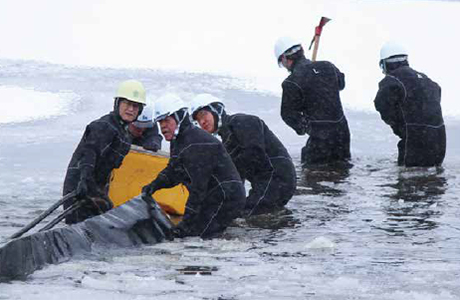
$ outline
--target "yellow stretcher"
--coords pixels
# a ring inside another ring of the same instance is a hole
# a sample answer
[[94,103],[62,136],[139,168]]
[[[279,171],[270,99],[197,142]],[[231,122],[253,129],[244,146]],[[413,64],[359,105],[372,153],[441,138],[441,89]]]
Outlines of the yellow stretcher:
[[[121,167],[113,171],[109,191],[109,197],[113,202],[115,207],[120,205],[137,196],[141,193],[142,187],[154,180],[158,175],[166,166],[169,160],[169,154],[163,151],[153,152],[145,150],[143,148],[133,145],[130,151],[123,161]],[[168,214],[179,215],[184,215],[185,205],[189,194],[187,188],[181,184],[173,188],[160,190],[154,193],[153,197]]]

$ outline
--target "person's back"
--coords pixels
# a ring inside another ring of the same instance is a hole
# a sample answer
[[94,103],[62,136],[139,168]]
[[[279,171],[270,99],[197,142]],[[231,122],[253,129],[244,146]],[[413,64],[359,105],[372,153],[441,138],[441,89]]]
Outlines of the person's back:
[[379,90],[374,101],[376,110],[380,113],[383,121],[391,126],[395,134],[402,139],[398,144],[398,165],[407,166],[434,166],[441,165],[445,157],[446,137],[441,105],[441,87],[424,74],[413,69],[409,65],[405,50],[388,42],[382,49],[386,47],[395,47],[401,53],[383,58],[385,76],[379,84]]
[[436,127],[444,123],[442,114],[441,103],[441,89],[437,83],[433,81],[424,74],[417,71],[408,66],[403,66],[391,72],[386,79],[388,80],[392,80],[392,75],[397,80],[401,82],[405,93],[404,97],[400,103],[404,116],[404,122],[407,124],[422,124]]
[[223,122],[217,132],[221,137],[226,149],[230,154],[242,178],[246,179],[250,182],[252,187],[247,198],[246,209],[249,215],[262,213],[272,211],[283,207],[292,197],[295,191],[296,185],[296,176],[295,169],[290,156],[281,142],[262,120],[256,116],[238,113],[233,115],[228,115],[224,113],[221,117]]
[[302,163],[306,166],[346,161],[350,159],[350,134],[347,120],[344,114],[339,92],[345,88],[344,74],[332,63],[325,61],[312,62],[304,57],[302,48],[296,53],[286,56],[288,62],[287,67],[291,74],[282,83],[283,92],[281,108],[281,116],[285,123],[296,131],[300,136],[306,133],[310,136],[306,145],[302,150]]
[[[340,98],[339,92],[344,89],[345,85],[344,75],[330,62],[324,61],[313,62],[305,58],[301,58],[294,64],[292,72],[285,80],[283,85],[289,85],[291,82],[301,88],[303,95],[303,99],[299,104],[299,108],[304,114],[308,122],[313,123],[316,121],[322,121],[337,122],[343,118],[344,114]],[[282,106],[282,116],[285,115],[285,110],[290,108]],[[313,130],[310,135],[315,135],[314,128]]]

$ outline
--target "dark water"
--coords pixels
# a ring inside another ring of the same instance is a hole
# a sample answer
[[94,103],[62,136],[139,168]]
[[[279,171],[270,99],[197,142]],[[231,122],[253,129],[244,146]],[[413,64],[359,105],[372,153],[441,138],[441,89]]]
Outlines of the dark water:
[[[448,132],[448,151],[443,168],[400,168],[395,165],[397,141],[374,113],[347,111],[352,134],[353,167],[344,168],[303,170],[298,166],[298,191],[284,210],[268,215],[235,222],[222,239],[203,241],[192,238],[132,249],[95,249],[91,256],[80,258],[36,272],[26,281],[0,285],[0,299],[79,299],[83,297],[105,299],[413,299],[459,299],[460,254],[460,177],[460,143],[458,137],[460,122],[446,117]],[[260,115],[286,145],[297,165],[305,138],[298,137],[279,118],[279,97],[241,90],[230,78],[202,74],[166,73],[147,70],[96,69],[74,68],[29,62],[0,61],[0,85],[9,85],[49,92],[70,91],[78,95],[69,115],[23,123],[0,125],[0,242],[12,234],[59,198],[66,166],[86,124],[111,109],[113,93],[119,81],[131,76],[143,81],[153,96],[166,91],[176,91],[186,98],[198,92],[210,92],[224,98],[230,111],[239,111]]]

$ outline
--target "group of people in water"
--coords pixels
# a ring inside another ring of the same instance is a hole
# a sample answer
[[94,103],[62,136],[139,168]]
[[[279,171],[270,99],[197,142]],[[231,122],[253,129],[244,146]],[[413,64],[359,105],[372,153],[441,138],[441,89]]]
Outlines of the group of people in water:
[[[158,125],[165,140],[170,141],[170,159],[168,164],[151,183],[142,188],[142,193],[150,195],[158,190],[184,184],[189,192],[184,215],[174,230],[175,237],[196,236],[211,238],[223,232],[235,218],[267,213],[282,208],[294,195],[297,179],[294,165],[288,152],[279,139],[259,117],[242,113],[228,114],[222,100],[210,94],[199,94],[186,104],[177,94],[165,94],[156,100],[154,113],[147,105],[145,88],[140,81],[128,80],[121,83],[114,99],[113,111],[88,125],[70,161],[63,188],[64,195],[75,191],[75,198],[86,203],[67,216],[66,223],[73,224],[112,209],[112,203],[108,196],[108,185],[112,170],[121,166],[133,143],[153,151],[160,150],[162,138]],[[287,69],[290,74],[282,83],[281,118],[299,135],[308,134],[308,139],[301,152],[301,164],[305,167],[346,162],[350,160],[350,133],[339,92],[345,88],[345,75],[329,61],[312,61],[306,58],[301,43],[290,37],[282,37],[275,43],[275,55],[279,66]],[[438,84],[409,66],[407,52],[399,44],[387,43],[381,49],[380,66],[385,76],[381,82],[374,103],[383,120],[401,140],[398,144],[398,165],[407,167],[418,166],[428,167],[441,165],[445,156],[446,136],[440,103],[441,90]],[[244,183],[246,179],[252,186],[246,195]]]

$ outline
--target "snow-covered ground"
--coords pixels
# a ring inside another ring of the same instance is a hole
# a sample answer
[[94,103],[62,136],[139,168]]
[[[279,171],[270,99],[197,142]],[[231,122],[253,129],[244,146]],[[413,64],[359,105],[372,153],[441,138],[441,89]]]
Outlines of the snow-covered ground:
[[64,115],[68,113],[69,109],[72,105],[72,101],[75,101],[75,96],[70,93],[60,93],[56,94],[47,92],[39,92],[34,90],[30,90],[17,87],[6,87],[0,86],[0,93],[2,100],[2,114],[0,119],[0,123],[8,123],[30,121],[39,118],[45,118],[55,116]]
[[[0,243],[59,198],[67,164],[86,124],[111,110],[116,85],[127,78],[136,78],[144,82],[151,100],[168,91],[177,92],[187,100],[197,93],[208,92],[223,98],[231,112],[244,112],[261,116],[285,144],[297,164],[305,140],[286,126],[279,116],[280,84],[287,73],[277,67],[273,54],[273,43],[279,35],[291,32],[307,44],[320,17],[324,15],[333,19],[324,30],[320,48],[320,58],[330,59],[347,74],[347,88],[342,94],[352,134],[353,169],[345,172],[298,173],[299,187],[285,214],[230,228],[225,239],[206,241],[187,239],[132,249],[96,249],[92,255],[38,271],[25,282],[0,283],[0,299],[175,299],[451,299],[459,299],[460,241],[459,197],[460,193],[460,143],[456,79],[458,43],[451,35],[460,24],[458,2],[396,1],[210,1],[51,1],[0,0],[0,106],[0,234]],[[381,75],[378,66],[378,52],[382,43],[390,38],[404,41],[410,52],[413,66],[429,75],[443,87],[443,106],[447,124],[448,146],[444,169],[408,170],[395,167],[396,139],[373,110],[372,101]],[[212,275],[184,275],[183,268],[199,267]]]
[[280,83],[287,73],[277,66],[273,52],[274,41],[280,36],[288,34],[297,37],[308,47],[316,26],[322,15],[333,19],[325,28],[321,40],[319,59],[327,59],[335,63],[347,75],[347,88],[343,93],[343,102],[348,108],[372,110],[378,81],[382,78],[378,65],[380,47],[388,40],[400,41],[408,50],[413,67],[429,75],[442,86],[444,112],[450,115],[459,115],[457,84],[457,71],[460,67],[457,57],[460,52],[460,44],[455,37],[455,32],[460,26],[460,2],[412,0],[382,0],[378,1],[338,0],[307,1],[301,0],[244,0],[224,1],[202,0],[187,1],[183,0],[158,1],[138,0],[90,0],[70,1],[48,0],[39,1],[17,0],[1,0],[0,18],[1,58],[30,59],[70,65],[164,69],[171,70],[222,73],[246,79],[247,88],[271,92],[278,96],[281,92]]

